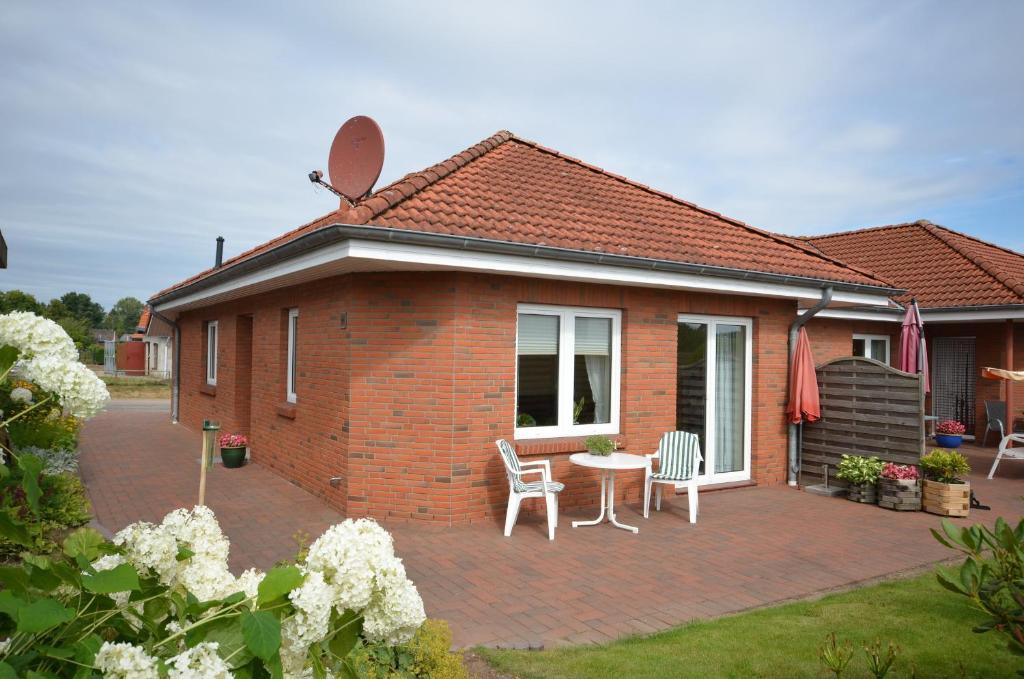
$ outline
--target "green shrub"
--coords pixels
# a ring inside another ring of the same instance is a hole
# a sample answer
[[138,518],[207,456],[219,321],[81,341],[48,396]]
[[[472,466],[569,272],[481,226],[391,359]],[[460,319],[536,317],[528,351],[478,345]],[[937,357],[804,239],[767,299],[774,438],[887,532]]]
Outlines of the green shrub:
[[80,427],[80,420],[73,417],[52,416],[41,419],[33,419],[28,417],[12,422],[8,425],[8,432],[14,449],[32,447],[53,450],[73,450],[77,449],[78,434]]
[[855,485],[871,485],[876,483],[882,472],[884,464],[878,457],[853,456],[844,454],[837,468],[836,477]]
[[396,646],[389,646],[385,644],[366,644],[353,651],[353,663],[362,678],[369,679],[469,679],[469,674],[463,663],[461,653],[451,652],[452,636],[448,624],[441,620],[427,619],[408,644]]
[[97,365],[104,365],[105,359],[105,347],[101,344],[95,344],[89,350],[92,364]]
[[920,463],[927,479],[938,482],[950,484],[963,483],[963,478],[967,476],[971,471],[969,463],[964,455],[954,450],[944,449],[935,449],[922,457]]
[[[45,553],[53,550],[62,533],[69,529],[86,524],[91,519],[91,508],[84,486],[78,477],[70,474],[42,475],[38,482],[41,493],[39,500],[39,516],[34,515],[29,509],[24,491],[19,485],[22,472],[15,468],[11,472],[11,484],[0,489],[0,507],[12,509],[26,525],[32,543],[28,548],[35,553]],[[9,560],[18,556],[26,548],[0,537],[0,559]]]
[[937,570],[938,581],[944,588],[969,599],[990,618],[972,630],[978,634],[996,630],[1006,639],[1008,651],[1018,656],[1024,655],[1024,537],[1024,520],[1019,521],[1014,528],[999,516],[991,529],[982,524],[961,528],[946,520],[942,522],[943,534],[931,528],[932,535],[946,547],[959,551],[966,558],[956,573],[941,568]]

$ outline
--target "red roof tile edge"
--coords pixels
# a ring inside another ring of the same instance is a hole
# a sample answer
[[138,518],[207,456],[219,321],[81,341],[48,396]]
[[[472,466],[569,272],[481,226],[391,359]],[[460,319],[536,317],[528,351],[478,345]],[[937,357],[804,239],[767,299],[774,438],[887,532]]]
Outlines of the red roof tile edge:
[[[798,238],[793,238],[759,228],[627,178],[535,142],[517,136],[506,130],[502,130],[442,162],[420,171],[408,174],[375,192],[355,205],[338,209],[231,258],[218,267],[210,268],[156,293],[151,299],[156,299],[197,282],[209,276],[308,233],[335,223],[372,226],[370,220],[510,140],[521,143],[634,187],[685,206],[793,248],[834,265],[874,280],[877,287],[894,288],[891,284],[876,274],[830,257],[818,249]],[[831,280],[806,277],[810,280]]]
[[1001,270],[986,259],[972,252],[964,251],[949,238],[950,233],[982,245],[994,248],[1018,257],[1024,257],[1021,253],[988,241],[924,219],[910,222],[861,228],[812,236],[804,236],[798,237],[813,246],[813,241],[842,237],[869,232],[903,228],[918,227],[923,229],[946,246],[970,261],[994,280],[1024,299],[1024,281],[1016,278]]

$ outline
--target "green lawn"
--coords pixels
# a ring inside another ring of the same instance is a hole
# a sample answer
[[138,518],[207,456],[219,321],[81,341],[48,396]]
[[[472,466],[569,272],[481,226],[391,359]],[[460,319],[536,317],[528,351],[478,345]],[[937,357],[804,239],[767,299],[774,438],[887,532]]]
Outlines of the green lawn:
[[603,646],[573,647],[538,652],[478,650],[495,668],[525,679],[553,678],[622,679],[685,677],[831,677],[817,659],[825,636],[834,631],[840,641],[852,641],[857,651],[845,677],[869,677],[862,647],[878,638],[885,644],[892,640],[901,650],[890,677],[1012,677],[1024,664],[1024,658],[1012,656],[998,633],[975,634],[971,630],[984,616],[965,599],[941,589],[932,573],[908,579],[888,582],[812,601],[782,605],[704,622],[696,622],[651,636],[631,638]]

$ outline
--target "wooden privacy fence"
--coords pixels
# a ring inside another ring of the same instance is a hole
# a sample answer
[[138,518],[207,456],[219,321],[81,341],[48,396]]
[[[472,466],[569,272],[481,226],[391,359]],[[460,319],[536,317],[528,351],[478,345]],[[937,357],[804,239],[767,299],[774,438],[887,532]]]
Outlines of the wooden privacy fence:
[[905,373],[872,359],[857,357],[845,357],[823,364],[816,369],[821,401],[821,420],[803,425],[801,452],[800,484],[805,485],[822,482],[824,465],[828,465],[830,483],[834,482],[836,468],[843,454],[875,456],[885,461],[903,464],[918,464],[924,449],[925,434],[924,417],[924,386],[920,375]]

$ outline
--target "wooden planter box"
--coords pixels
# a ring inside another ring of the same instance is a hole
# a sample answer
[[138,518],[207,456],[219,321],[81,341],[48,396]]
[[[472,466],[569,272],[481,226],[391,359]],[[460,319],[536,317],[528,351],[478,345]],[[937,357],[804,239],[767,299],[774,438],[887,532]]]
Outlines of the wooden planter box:
[[970,483],[956,484],[946,484],[934,481],[926,480],[922,483],[924,487],[923,498],[924,511],[943,516],[950,516],[963,517],[968,516],[970,499]]
[[889,479],[881,478],[878,483],[879,491],[878,506],[897,511],[920,511],[922,507],[922,493],[920,483],[917,479],[910,480],[898,479]]
[[847,489],[847,498],[852,501],[869,504],[877,504],[877,493],[875,484],[868,484],[856,485],[850,484]]

